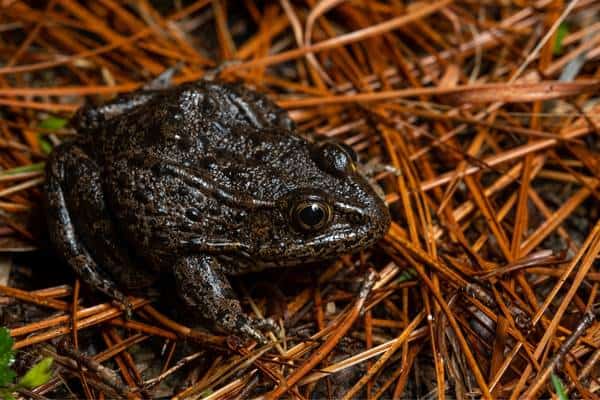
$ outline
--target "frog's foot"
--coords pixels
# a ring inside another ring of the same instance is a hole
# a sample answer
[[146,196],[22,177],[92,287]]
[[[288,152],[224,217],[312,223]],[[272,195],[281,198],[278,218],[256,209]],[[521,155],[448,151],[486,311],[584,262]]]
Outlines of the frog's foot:
[[254,340],[261,345],[269,342],[269,341],[263,332],[274,331],[273,327],[271,323],[266,323],[264,319],[256,319],[248,316],[242,313],[236,315],[229,321],[225,320],[220,325],[228,331],[238,334],[244,338]]
[[275,322],[267,317],[266,319],[249,317],[244,314],[238,314],[234,320],[232,326],[230,326],[228,330],[238,333],[246,338],[252,339],[261,345],[270,342],[264,334],[266,332],[278,332],[279,328]]
[[270,318],[253,318],[253,321],[256,327],[263,331],[270,331],[275,333],[279,331],[280,328],[274,320]]
[[222,270],[216,257],[205,255],[190,255],[179,260],[174,267],[174,273],[180,294],[188,305],[199,310],[204,316],[213,321],[219,327],[229,333],[238,334],[246,338],[253,339],[260,343],[266,343],[267,339],[262,332],[267,331],[277,331],[277,327],[273,320],[252,318],[244,314],[241,305]]
[[121,294],[122,298],[117,299],[115,298],[113,303],[120,309],[123,311],[124,318],[128,321],[132,319],[133,315],[133,305],[130,300],[132,300],[130,298]]

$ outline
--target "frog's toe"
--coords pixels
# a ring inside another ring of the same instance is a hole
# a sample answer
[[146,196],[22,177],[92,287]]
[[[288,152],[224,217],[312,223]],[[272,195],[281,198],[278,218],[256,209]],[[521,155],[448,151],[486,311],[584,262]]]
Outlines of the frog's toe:
[[250,320],[238,327],[240,333],[247,338],[253,339],[258,343],[262,345],[269,343],[267,339],[260,330],[253,326]]
[[254,326],[262,331],[268,331],[273,332],[275,333],[279,331],[279,327],[275,321],[273,319],[269,318],[253,318],[252,320]]
[[131,320],[133,315],[133,305],[130,298],[124,295],[122,295],[117,298],[115,298],[113,302],[116,306],[122,310],[124,314],[124,318],[127,320]]
[[235,326],[235,331],[247,338],[252,339],[261,344],[265,344],[270,342],[264,334],[264,332],[278,332],[278,327],[272,319],[266,318],[252,318],[242,314],[237,317],[237,320]]
[[131,320],[133,316],[133,306],[131,302],[130,302],[128,298],[124,304],[123,303],[124,316],[127,321]]

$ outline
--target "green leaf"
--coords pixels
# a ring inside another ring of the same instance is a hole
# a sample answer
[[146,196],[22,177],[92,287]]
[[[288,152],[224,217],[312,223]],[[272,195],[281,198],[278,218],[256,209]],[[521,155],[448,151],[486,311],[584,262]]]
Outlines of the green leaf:
[[412,280],[416,276],[416,272],[411,268],[402,271],[400,275],[398,276],[394,282],[395,284],[399,284],[408,281]]
[[13,382],[15,375],[14,371],[10,367],[14,361],[14,352],[12,349],[14,342],[7,328],[1,327],[0,330],[0,387],[4,387]]
[[569,28],[567,24],[563,23],[561,23],[557,29],[553,49],[553,53],[554,55],[558,55],[562,54],[563,50],[563,42],[564,38],[568,35],[569,31]]
[[15,399],[12,394],[11,390],[7,389],[1,389],[0,387],[0,399],[7,400],[15,400]]
[[14,380],[16,375],[15,373],[10,367],[6,366],[0,366],[0,387],[5,387],[12,383]]
[[[40,122],[38,126],[41,128],[48,130],[57,130],[66,126],[69,120],[54,116],[50,116]],[[40,147],[45,154],[49,154],[52,150],[52,144],[40,134],[38,135],[38,139]]]
[[49,154],[52,151],[53,147],[51,143],[51,142],[46,139],[41,135],[38,136],[38,141],[41,149],[45,154]]
[[568,396],[565,391],[562,381],[556,374],[552,373],[551,376],[551,380],[555,390],[556,394],[560,400],[568,400]]
[[41,162],[28,165],[13,168],[5,170],[0,171],[0,176],[10,175],[19,173],[32,172],[43,171],[45,166],[45,163]]
[[8,328],[0,327],[0,368],[7,368],[11,366],[14,361],[14,352],[12,349],[14,343],[13,339],[10,335]]
[[[10,335],[10,331],[4,327],[0,327],[0,359],[1,361],[3,355],[10,355],[10,357],[14,357],[14,353],[12,349],[14,342],[13,338]],[[6,363],[3,364],[0,362],[0,365],[6,366],[10,366],[12,364]]]
[[32,389],[45,383],[49,381],[51,377],[52,373],[51,368],[53,361],[52,357],[46,357],[34,366],[19,380],[18,385],[30,389]]
[[40,128],[52,130],[57,130],[64,127],[67,124],[68,120],[66,119],[54,116],[50,116],[40,122],[39,127]]

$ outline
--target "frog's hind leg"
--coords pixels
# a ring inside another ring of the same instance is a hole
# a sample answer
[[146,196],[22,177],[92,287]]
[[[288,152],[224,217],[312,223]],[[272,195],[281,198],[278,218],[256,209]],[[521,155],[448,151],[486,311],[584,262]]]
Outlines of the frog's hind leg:
[[[77,226],[70,213],[71,208],[79,209],[87,207],[90,213],[103,211],[93,209],[93,205],[86,201],[86,196],[72,196],[83,184],[88,185],[90,191],[101,197],[98,173],[92,169],[95,165],[75,144],[65,143],[55,149],[48,160],[46,172],[46,196],[49,236],[55,247],[71,267],[75,270],[85,283],[109,296],[127,309],[130,308],[127,298],[116,286],[114,282],[100,267],[83,242],[81,224]],[[101,217],[93,223],[99,226],[106,225]],[[78,184],[77,179],[85,181]]]
[[177,261],[174,268],[174,274],[180,295],[189,306],[199,309],[205,317],[213,321],[220,327],[230,333],[237,333],[262,343],[267,342],[261,331],[266,330],[275,330],[276,326],[271,319],[254,319],[244,314],[240,303],[223,272],[218,260],[214,256],[206,255],[190,255]]

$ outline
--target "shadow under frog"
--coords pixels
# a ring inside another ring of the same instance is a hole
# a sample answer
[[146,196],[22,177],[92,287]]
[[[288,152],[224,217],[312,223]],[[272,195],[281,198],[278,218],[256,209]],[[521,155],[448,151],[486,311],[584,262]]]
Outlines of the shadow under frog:
[[186,304],[227,332],[264,341],[263,331],[271,326],[267,321],[252,318],[244,314],[226,276],[275,267],[284,267],[331,258],[372,245],[384,235],[390,224],[389,213],[382,200],[357,168],[355,155],[349,147],[331,142],[313,143],[300,135],[288,115],[263,95],[239,85],[202,81],[174,87],[169,86],[139,90],[97,107],[83,107],[72,121],[79,135],[54,149],[47,163],[46,198],[50,237],[56,249],[87,284],[127,306],[127,298],[122,291],[150,287],[163,272],[173,275],[180,296]]

